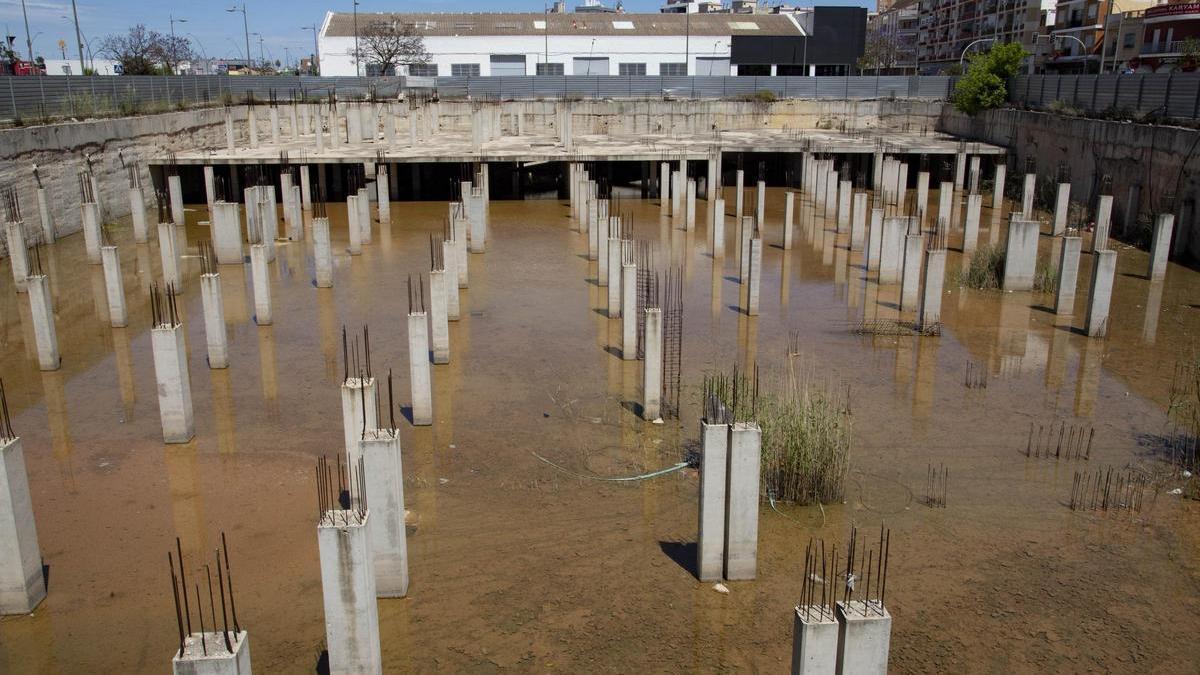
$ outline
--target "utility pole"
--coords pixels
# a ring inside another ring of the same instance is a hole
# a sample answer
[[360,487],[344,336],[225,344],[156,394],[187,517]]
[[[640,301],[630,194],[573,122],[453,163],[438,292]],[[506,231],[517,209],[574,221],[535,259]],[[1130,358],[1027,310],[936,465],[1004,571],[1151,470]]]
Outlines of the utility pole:
[[302,27],[302,29],[309,30],[313,32],[314,47],[312,67],[313,73],[314,75],[319,74],[319,46],[317,36],[317,32],[318,30],[315,24]]
[[32,65],[35,59],[32,46],[32,41],[30,36],[30,32],[26,7],[25,0],[22,0],[22,8],[27,40],[27,46],[29,53],[29,60]]
[[360,71],[359,54],[359,34],[357,20],[357,7],[359,4],[359,0],[353,0],[353,19],[354,41],[354,60],[356,71],[356,76],[363,75]]
[[82,76],[86,71],[86,67],[84,59],[83,45],[82,40],[77,13],[76,0],[72,0],[72,8],[80,63],[81,68],[80,73]]

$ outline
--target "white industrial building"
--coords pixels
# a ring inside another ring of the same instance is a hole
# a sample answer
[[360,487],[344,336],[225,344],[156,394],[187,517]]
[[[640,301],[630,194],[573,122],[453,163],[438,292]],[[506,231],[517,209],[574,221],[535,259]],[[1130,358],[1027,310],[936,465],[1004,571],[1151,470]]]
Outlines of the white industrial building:
[[[412,25],[422,37],[431,58],[428,64],[408,67],[396,74],[428,76],[570,75],[739,75],[736,58],[730,63],[735,41],[783,41],[798,45],[811,34],[813,13],[744,15],[707,13],[618,14],[614,13],[497,13],[357,14],[327,12],[319,36],[321,75],[339,76],[376,74],[364,54],[357,65],[354,58],[355,20],[360,31],[375,21]],[[777,75],[774,62],[755,65],[754,74]],[[810,74],[822,61],[805,59],[798,74]],[[788,47],[797,56],[787,62],[792,66],[799,64],[799,48]]]

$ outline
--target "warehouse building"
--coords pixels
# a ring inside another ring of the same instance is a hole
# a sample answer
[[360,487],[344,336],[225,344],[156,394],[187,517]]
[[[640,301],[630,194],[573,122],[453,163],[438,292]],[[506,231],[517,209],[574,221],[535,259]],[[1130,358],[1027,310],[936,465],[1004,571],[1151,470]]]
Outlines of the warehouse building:
[[678,76],[781,75],[850,75],[863,48],[867,10],[847,7],[817,7],[784,14],[647,13],[643,14],[583,13],[349,13],[327,13],[319,35],[321,74],[328,76],[381,75],[365,53],[355,60],[355,35],[373,24],[410,27],[422,37],[431,59],[426,64],[402,66],[398,75],[431,76],[620,75]]

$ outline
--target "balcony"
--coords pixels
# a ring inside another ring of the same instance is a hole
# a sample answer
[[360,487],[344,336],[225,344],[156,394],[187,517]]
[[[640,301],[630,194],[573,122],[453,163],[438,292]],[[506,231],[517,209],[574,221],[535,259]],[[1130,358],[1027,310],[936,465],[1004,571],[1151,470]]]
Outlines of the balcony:
[[1145,55],[1150,54],[1160,55],[1171,54],[1177,54],[1181,52],[1185,41],[1181,40],[1175,40],[1171,41],[1166,41],[1157,43],[1143,44],[1139,53]]

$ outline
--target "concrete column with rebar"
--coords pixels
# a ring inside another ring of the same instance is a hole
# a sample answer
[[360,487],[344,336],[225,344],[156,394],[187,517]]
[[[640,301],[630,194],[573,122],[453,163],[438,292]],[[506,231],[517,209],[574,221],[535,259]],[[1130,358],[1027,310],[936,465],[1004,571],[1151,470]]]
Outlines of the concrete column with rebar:
[[725,538],[725,578],[731,580],[751,580],[756,577],[757,567],[758,526],[760,492],[761,428],[754,422],[736,422],[730,428],[727,470],[727,504]]
[[272,297],[270,285],[266,246],[262,244],[251,245],[251,264],[254,300],[255,304],[255,323],[260,326],[270,325],[273,321]]
[[125,327],[128,323],[128,314],[118,251],[116,246],[101,246],[101,252],[103,269],[111,327]]
[[368,533],[375,576],[376,596],[383,598],[406,597],[409,584],[409,575],[405,521],[404,483],[399,431],[394,429],[369,429],[361,438],[361,456],[363,460],[365,485],[370,514]]
[[45,597],[47,592],[35,518],[21,440],[15,436],[9,436],[5,429],[0,429],[0,615],[12,615],[31,614]]
[[1062,238],[1058,267],[1059,276],[1055,299],[1055,314],[1059,316],[1072,315],[1074,311],[1074,307],[1080,262],[1082,243],[1081,237],[1076,236]]
[[153,357],[157,387],[157,395],[164,443],[172,444],[187,443],[194,437],[194,420],[185,339],[185,330],[182,324],[164,324],[154,327],[151,332]]
[[1093,253],[1093,263],[1085,326],[1084,330],[1089,337],[1103,337],[1107,331],[1112,292],[1116,269],[1116,252],[1111,250],[1100,250]]
[[412,422],[414,426],[427,426],[433,423],[431,373],[429,359],[429,338],[426,312],[413,312],[408,315],[408,334],[410,378],[412,397]]
[[58,370],[61,364],[61,360],[57,341],[53,298],[47,276],[39,274],[27,277],[27,292],[29,297],[39,368],[42,372]]
[[661,308],[646,308],[644,326],[644,357],[642,401],[642,417],[647,421],[655,422],[661,420],[661,411],[663,367],[663,329]]
[[225,314],[219,273],[201,274],[201,293],[204,317],[208,362],[210,369],[222,369],[228,367],[229,363],[228,337],[226,331]]
[[329,669],[330,673],[382,673],[378,619],[376,578],[370,539],[371,511],[333,510],[325,512],[317,528]]
[[724,568],[727,464],[729,433],[729,425],[701,421],[701,437],[702,449],[700,461],[699,503],[697,547],[697,576],[702,582],[719,581],[723,578]]
[[344,442],[348,465],[357,466],[361,451],[361,441],[365,434],[380,427],[375,403],[377,399],[377,380],[365,372],[350,371],[340,386]]

